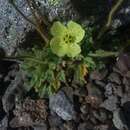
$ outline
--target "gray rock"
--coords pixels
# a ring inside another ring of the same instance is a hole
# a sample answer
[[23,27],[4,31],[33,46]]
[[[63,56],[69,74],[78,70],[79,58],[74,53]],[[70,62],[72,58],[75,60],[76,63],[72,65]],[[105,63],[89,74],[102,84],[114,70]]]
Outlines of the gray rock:
[[2,102],[4,111],[7,113],[14,107],[15,100],[19,97],[25,92],[23,87],[24,77],[23,79],[23,74],[19,72],[17,72],[16,77],[12,81],[9,86],[6,90],[2,98]]
[[117,106],[118,100],[116,96],[109,96],[111,97],[107,97],[109,98],[107,99],[99,106],[106,109],[107,110],[111,111],[112,112],[117,109]]
[[108,83],[105,87],[105,96],[108,97],[112,95],[112,94],[117,96],[122,97],[123,95],[123,90],[122,89],[124,86],[117,85],[112,83]]
[[90,74],[90,79],[95,80],[103,80],[103,79],[105,76],[106,75],[96,70],[94,71]]
[[112,92],[113,84],[112,83],[108,83],[105,87],[105,96],[108,97],[112,95],[113,91]]
[[73,99],[74,91],[72,87],[64,87],[60,89],[63,90],[68,98],[69,98],[70,101],[73,102]]
[[130,86],[130,78],[124,77],[123,80],[123,84],[126,86]]
[[64,130],[76,130],[76,126],[74,122],[69,121],[69,122],[64,123],[64,128],[62,127],[61,126],[61,130],[63,129]]
[[87,122],[79,124],[78,129],[79,130],[92,130],[93,129],[93,125],[91,123]]
[[93,114],[95,118],[99,121],[103,123],[105,123],[105,122],[108,118],[107,113],[105,109],[99,109],[99,111],[93,111]]
[[47,15],[50,22],[51,21],[52,21],[56,19],[59,20],[66,20],[64,21],[69,20],[78,19],[79,17],[78,13],[77,12],[74,8],[72,4],[71,0],[57,0],[57,2],[53,1],[55,2],[49,2],[53,0],[36,0],[41,3],[41,11],[42,13]]
[[121,55],[117,58],[117,62],[116,65],[118,69],[122,74],[123,76],[128,72],[130,67],[130,63],[129,58],[130,58],[127,54],[123,54]]
[[129,101],[127,102],[123,105],[122,113],[123,112],[125,119],[127,125],[130,130],[130,122],[129,124],[130,120],[130,101]]
[[127,128],[126,124],[124,124],[125,120],[123,114],[120,110],[119,108],[118,110],[114,111],[113,116],[113,123],[117,129],[121,130],[125,128]]
[[85,87],[80,87],[76,89],[75,88],[74,93],[75,95],[85,97],[87,95],[87,91]]
[[130,78],[130,71],[128,71],[125,76],[128,78]]
[[[28,22],[23,19],[22,16],[20,16],[12,6],[12,5],[9,4],[8,0],[1,0],[0,3],[0,34],[0,47],[1,47],[5,50],[6,54],[10,55],[14,52],[16,48],[25,36],[28,31],[32,29],[32,28],[28,23]],[[24,0],[18,0],[20,1],[16,1],[16,3],[19,8],[26,16],[30,16],[30,12],[27,6],[27,5]]]
[[50,130],[60,130],[60,128],[56,127],[51,127]]
[[35,129],[33,130],[47,130],[47,126],[44,122],[44,125],[40,126],[36,126],[32,127]]
[[87,87],[88,96],[93,96],[97,97],[101,99],[102,97],[102,93],[98,86],[95,85],[91,83],[88,83],[86,87]]
[[50,96],[49,104],[50,110],[54,112],[64,120],[72,120],[74,118],[75,114],[74,107],[73,109],[73,104],[70,102],[66,96],[63,91],[59,91],[57,94]]
[[8,117],[6,115],[0,122],[0,130],[7,130],[8,124]]
[[123,106],[125,103],[130,101],[130,92],[128,90],[128,94],[124,94],[122,98],[121,99],[121,105]]
[[114,95],[121,97],[123,97],[123,87],[125,86],[118,86],[116,84],[113,88],[113,91]]
[[19,116],[15,117],[11,120],[9,124],[10,126],[10,127],[14,128],[23,127],[28,127],[33,126],[33,122],[32,119],[28,113],[23,113]]
[[[107,124],[102,124],[97,126],[96,126],[94,130],[108,130],[109,129],[109,125]],[[111,130],[116,130],[114,129],[113,129]]]
[[63,120],[58,116],[54,113],[51,113],[51,114],[48,118],[49,123],[51,127],[58,127],[62,125],[63,124]]
[[112,82],[120,85],[121,84],[120,75],[117,73],[111,73],[108,78],[108,80]]
[[104,88],[106,85],[103,81],[95,80],[95,84],[102,88]]
[[89,111],[89,107],[86,103],[86,105],[82,105],[80,106],[80,110],[83,114],[87,114]]

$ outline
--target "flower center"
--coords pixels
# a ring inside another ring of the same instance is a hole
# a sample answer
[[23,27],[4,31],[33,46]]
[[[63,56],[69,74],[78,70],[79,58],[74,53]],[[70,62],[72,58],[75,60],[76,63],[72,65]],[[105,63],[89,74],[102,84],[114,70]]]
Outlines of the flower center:
[[70,35],[71,34],[66,34],[63,38],[64,42],[67,44],[74,43],[75,39],[74,36]]

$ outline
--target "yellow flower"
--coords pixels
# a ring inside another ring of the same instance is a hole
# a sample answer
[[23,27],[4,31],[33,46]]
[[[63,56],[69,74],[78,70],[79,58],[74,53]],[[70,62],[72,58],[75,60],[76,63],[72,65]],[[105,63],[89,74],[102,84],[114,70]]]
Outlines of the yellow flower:
[[85,32],[83,28],[78,24],[72,21],[68,22],[67,26],[63,25],[61,22],[58,21],[54,23],[51,29],[51,33],[53,37],[50,42],[50,45],[52,52],[60,57],[62,57],[66,55],[69,57],[73,57],[72,58],[78,55],[81,51],[80,45],[81,41],[83,38],[85,34]]

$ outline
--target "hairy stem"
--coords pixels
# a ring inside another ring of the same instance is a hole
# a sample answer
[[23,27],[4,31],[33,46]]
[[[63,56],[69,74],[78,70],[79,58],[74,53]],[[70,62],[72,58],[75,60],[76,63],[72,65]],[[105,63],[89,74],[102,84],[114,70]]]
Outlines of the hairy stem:
[[[37,24],[37,23],[32,22],[31,20],[27,18],[28,17],[24,15],[15,4],[14,2],[9,0],[9,3],[13,4],[12,5],[19,14],[27,21],[34,27],[43,39],[47,44],[49,41],[48,39],[41,30]],[[30,5],[30,9],[34,16],[34,13],[31,6]],[[36,21],[36,16],[35,19]]]
[[[30,9],[32,13],[32,15],[35,21],[37,26],[37,30],[41,35],[45,42],[48,43],[48,39],[45,34],[44,31],[43,27],[41,27],[41,23],[39,17],[37,13],[38,13],[35,9],[34,5],[36,4],[35,1],[30,0],[26,0]],[[44,26],[45,26],[45,25],[44,24]]]
[[19,61],[28,60],[35,62],[33,63],[38,63],[43,65],[44,64],[45,66],[46,63],[45,62],[33,57],[29,56],[11,56],[7,57],[7,56],[2,59],[4,60],[21,60]]
[[88,54],[88,56],[97,58],[101,58],[112,57],[117,57],[119,53],[120,52],[113,52],[107,51],[101,54],[92,53]]
[[103,34],[109,29],[112,23],[112,20],[115,13],[121,5],[122,4],[124,0],[118,0],[117,2],[112,8],[108,16],[108,18],[107,22],[104,27],[103,27],[99,33],[98,37],[96,38],[99,39],[100,39]]
[[40,16],[40,20],[42,21],[44,25],[48,26],[50,24],[45,16],[43,15],[42,14],[40,10],[35,1],[36,0],[32,0],[33,7],[35,8],[37,12]]

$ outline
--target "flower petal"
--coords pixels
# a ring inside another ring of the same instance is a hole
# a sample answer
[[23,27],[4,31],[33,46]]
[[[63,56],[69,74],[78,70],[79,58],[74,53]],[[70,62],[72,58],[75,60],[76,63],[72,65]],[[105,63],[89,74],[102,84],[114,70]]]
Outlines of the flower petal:
[[68,49],[67,43],[66,45],[63,40],[59,37],[55,37],[50,41],[50,45],[52,52],[60,57],[64,56],[66,53]]
[[70,32],[76,39],[75,43],[76,41],[76,43],[80,43],[83,38],[85,35],[85,30],[79,25],[81,24],[78,24],[72,21],[70,21],[70,23],[69,21],[67,25],[69,32],[70,30]]
[[73,57],[72,58],[78,55],[81,51],[81,49],[79,45],[75,43],[76,44],[73,44],[69,45],[67,52],[67,56],[69,57]]
[[51,28],[51,30],[50,30],[52,35],[55,36],[63,36],[67,30],[67,29],[61,22],[57,21],[56,23],[55,21]]

